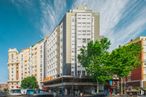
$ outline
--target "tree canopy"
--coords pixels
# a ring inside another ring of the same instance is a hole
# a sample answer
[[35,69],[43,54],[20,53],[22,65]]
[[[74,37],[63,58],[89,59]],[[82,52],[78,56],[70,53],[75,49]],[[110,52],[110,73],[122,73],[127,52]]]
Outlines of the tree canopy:
[[36,79],[35,76],[31,76],[24,78],[21,82],[21,88],[24,89],[34,89],[38,88],[38,84]]
[[109,64],[112,65],[112,72],[122,78],[123,77],[127,77],[131,71],[138,67],[141,63],[141,59],[140,57],[141,53],[141,49],[142,49],[140,44],[138,43],[131,43],[133,44],[129,44],[118,48],[112,51],[112,53],[110,55],[109,60]]
[[129,44],[125,46],[120,47],[116,49],[111,52],[109,52],[110,42],[107,38],[103,38],[100,40],[92,41],[88,43],[86,47],[81,48],[80,53],[78,56],[78,59],[81,64],[86,70],[89,75],[90,76],[95,79],[99,82],[104,83],[108,80],[111,80],[113,76],[113,75],[117,75],[119,77],[124,77],[128,76],[129,73],[138,66],[140,65],[140,58],[141,48],[140,44],[137,43]]
[[103,83],[107,80],[111,79],[112,77],[110,73],[111,73],[111,69],[110,69],[111,67],[106,63],[108,63],[107,58],[109,57],[109,53],[108,50],[110,45],[110,41],[106,38],[101,39],[100,41],[96,40],[95,42],[93,41],[89,42],[87,46],[88,47],[84,47],[81,49],[81,53],[78,56],[78,58],[79,62],[83,65],[90,76],[95,79],[99,82],[103,82]]

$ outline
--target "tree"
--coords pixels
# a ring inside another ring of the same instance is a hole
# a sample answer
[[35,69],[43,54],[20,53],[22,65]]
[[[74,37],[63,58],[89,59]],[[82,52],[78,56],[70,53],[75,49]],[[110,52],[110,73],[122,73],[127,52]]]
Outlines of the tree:
[[[109,58],[109,61],[108,61],[111,66],[112,64],[112,70],[113,74],[115,74],[122,80],[129,75],[129,73],[135,69],[139,66],[140,66],[141,62],[140,56],[141,54],[141,49],[142,49],[140,44],[138,43],[131,43],[133,44],[129,44],[118,48],[112,51]],[[121,87],[122,89],[122,84]]]
[[119,77],[127,77],[131,71],[138,67],[141,63],[140,54],[141,56],[141,46],[138,44],[131,44],[129,45],[120,47],[112,51],[112,53],[110,55],[110,59],[109,59],[111,64],[113,68],[112,69],[113,73],[117,74]]
[[119,78],[123,78],[128,76],[130,72],[139,66],[141,62],[140,60],[141,46],[139,43],[133,43],[120,47],[116,49],[111,52],[108,51],[110,45],[110,41],[106,38],[102,38],[104,39],[89,42],[85,48],[85,46],[79,51],[81,51],[79,55],[78,54],[78,59],[81,64],[86,70],[90,77],[91,77],[96,80],[100,83],[105,84],[106,81],[111,80],[112,80],[113,75],[117,75]]
[[24,89],[34,89],[38,88],[38,84],[36,78],[34,76],[30,76],[25,78],[21,81],[21,88]]
[[100,83],[105,83],[107,80],[112,79],[111,68],[107,63],[108,63],[107,58],[108,60],[109,54],[108,50],[110,45],[110,41],[106,38],[104,38],[98,41],[97,39],[94,43],[94,41],[89,42],[86,47],[84,46],[80,51],[82,52],[78,55],[78,59],[81,64],[82,66],[83,64],[83,68],[84,66],[87,72],[90,76],[90,77],[94,79]]

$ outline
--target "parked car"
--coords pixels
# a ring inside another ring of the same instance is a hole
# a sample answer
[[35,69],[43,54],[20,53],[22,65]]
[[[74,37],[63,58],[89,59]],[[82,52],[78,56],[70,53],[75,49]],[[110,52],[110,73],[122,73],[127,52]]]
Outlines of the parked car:
[[21,89],[11,89],[9,92],[10,95],[14,95],[17,96],[21,95]]
[[6,97],[6,93],[5,93],[1,91],[0,92],[0,97]]
[[33,90],[29,89],[31,90],[27,90],[26,94],[30,96],[28,97],[54,97],[54,95],[50,93],[46,92],[42,90],[35,90],[31,89]]

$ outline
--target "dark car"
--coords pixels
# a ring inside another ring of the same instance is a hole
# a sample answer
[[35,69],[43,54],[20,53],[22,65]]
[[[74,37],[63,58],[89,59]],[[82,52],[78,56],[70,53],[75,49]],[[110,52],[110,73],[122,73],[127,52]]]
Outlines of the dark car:
[[2,92],[0,92],[0,97],[6,97],[6,93]]

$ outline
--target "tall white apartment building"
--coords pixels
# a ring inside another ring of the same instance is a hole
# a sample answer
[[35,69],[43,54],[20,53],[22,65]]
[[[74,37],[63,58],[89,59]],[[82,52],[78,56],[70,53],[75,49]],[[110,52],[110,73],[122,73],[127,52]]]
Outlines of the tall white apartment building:
[[95,13],[90,10],[89,10],[84,6],[79,6],[78,8],[71,10],[68,12],[66,14],[60,24],[56,28],[49,36],[47,41],[45,45],[45,53],[46,51],[45,64],[46,68],[47,68],[45,72],[46,77],[50,77],[55,78],[58,76],[66,75],[79,76],[77,77],[85,76],[85,68],[83,68],[81,64],[79,64],[77,57],[80,52],[80,49],[84,46],[86,46],[89,41],[99,39],[99,14]]
[[41,82],[44,80],[44,40],[42,40],[38,42],[37,43],[30,47],[30,59],[31,57],[30,63],[31,61],[30,66],[30,75],[31,75],[35,76],[38,82],[39,88],[42,88]]
[[[77,57],[80,53],[80,49],[84,46],[86,46],[89,41],[99,39],[99,15],[96,13],[95,13],[88,9],[84,6],[79,6],[79,7],[66,13],[66,14],[62,22],[63,24],[63,38],[62,36],[63,44],[61,52],[62,50],[63,54],[62,52],[63,63],[62,61],[63,66],[63,70],[65,75],[70,75],[70,73],[74,76],[85,76],[85,69],[81,66],[83,65],[79,64]],[[71,71],[70,69],[71,67]]]
[[30,48],[28,48],[21,50],[21,52],[19,54],[19,73],[20,71],[19,76],[20,83],[21,85],[21,80],[22,80],[27,77],[30,76],[30,59],[31,61],[30,56]]
[[60,33],[59,28],[60,27],[56,27],[56,29],[52,32],[54,33],[52,33],[48,36],[46,41],[45,44],[45,68],[46,72],[44,73],[46,73],[45,80],[51,79],[50,80],[57,77],[59,74],[60,76],[60,38],[59,34],[60,36],[59,31]]

